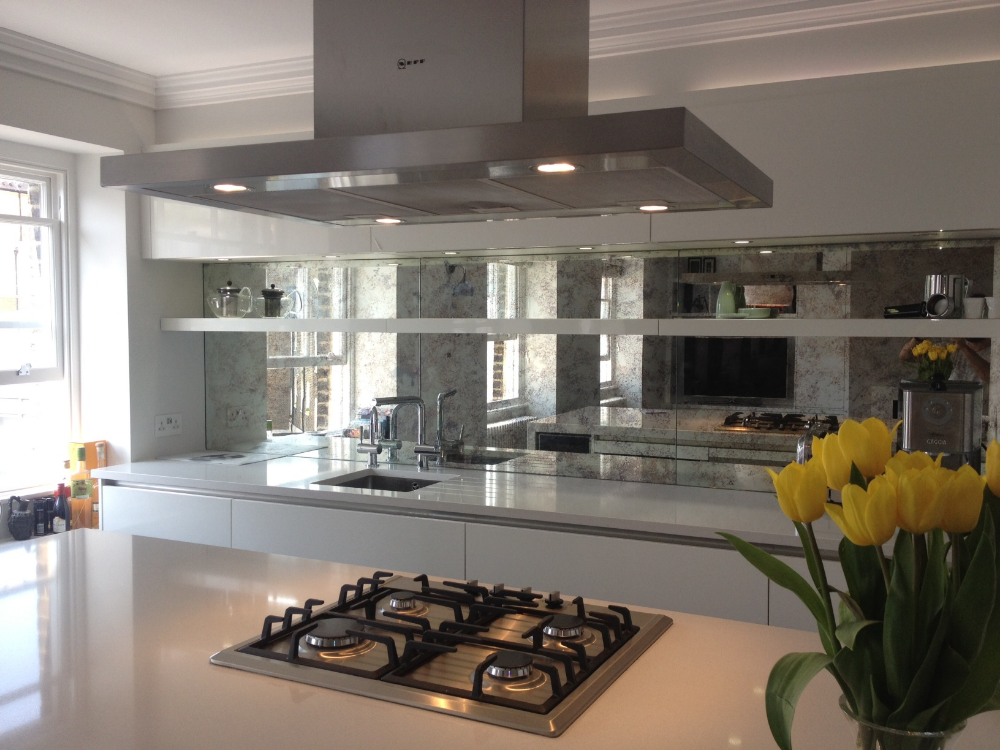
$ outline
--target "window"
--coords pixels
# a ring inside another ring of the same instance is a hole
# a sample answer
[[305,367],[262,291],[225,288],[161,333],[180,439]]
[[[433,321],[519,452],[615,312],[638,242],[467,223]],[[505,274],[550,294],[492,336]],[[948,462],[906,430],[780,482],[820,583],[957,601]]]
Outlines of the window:
[[[341,332],[283,332],[267,334],[267,367],[268,417],[276,433],[293,433],[331,430],[347,426],[351,419],[349,407],[350,399],[349,335]],[[289,268],[278,264],[268,267],[267,283],[282,287],[294,304],[302,305],[297,316],[309,318],[344,318],[348,316],[348,269],[320,264]]]
[[64,236],[65,174],[19,165],[0,163],[0,457],[0,491],[17,490],[50,483],[58,473],[65,453],[71,423],[69,391],[65,375],[67,352],[64,294]]
[[[614,337],[609,335],[600,335],[600,383],[602,388],[613,386],[614,376],[614,359],[613,355],[614,345]],[[612,276],[604,275],[601,281],[601,291],[600,314],[601,319],[610,319],[614,317],[614,280]]]
[[[515,335],[494,334],[489,336],[487,342],[487,388],[486,399],[488,405],[498,406],[518,399],[520,394],[521,348],[519,338]],[[491,319],[512,319],[518,317],[520,291],[518,281],[519,267],[510,263],[487,263],[487,317]]]

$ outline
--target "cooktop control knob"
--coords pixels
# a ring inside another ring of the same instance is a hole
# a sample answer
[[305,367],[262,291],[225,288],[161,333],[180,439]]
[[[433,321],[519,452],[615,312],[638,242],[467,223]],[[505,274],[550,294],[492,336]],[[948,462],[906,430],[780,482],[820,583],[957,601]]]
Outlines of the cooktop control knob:
[[550,609],[554,609],[561,608],[564,602],[560,597],[560,591],[551,591],[545,599],[545,606]]

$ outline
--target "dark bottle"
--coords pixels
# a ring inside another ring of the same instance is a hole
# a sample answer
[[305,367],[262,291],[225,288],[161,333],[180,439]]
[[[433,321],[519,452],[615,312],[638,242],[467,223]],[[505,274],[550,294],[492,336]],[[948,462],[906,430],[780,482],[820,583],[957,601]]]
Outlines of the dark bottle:
[[46,534],[50,534],[54,533],[53,530],[55,497],[49,497],[45,499],[46,527]]
[[69,530],[69,509],[64,490],[64,486],[60,484],[60,488],[55,499],[53,509],[54,515],[52,525],[52,532],[59,533]]
[[42,536],[47,534],[48,524],[46,514],[46,501],[51,498],[37,498],[34,502],[34,524],[35,522],[34,532],[35,536]]

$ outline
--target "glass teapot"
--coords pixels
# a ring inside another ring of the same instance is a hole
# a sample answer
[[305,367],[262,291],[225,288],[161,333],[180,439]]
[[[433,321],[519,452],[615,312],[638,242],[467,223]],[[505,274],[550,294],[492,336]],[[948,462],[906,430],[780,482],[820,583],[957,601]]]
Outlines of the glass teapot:
[[251,290],[247,287],[234,287],[231,280],[226,285],[217,289],[217,293],[208,295],[206,300],[209,307],[216,317],[223,318],[240,318],[245,316],[253,310],[253,299]]
[[269,288],[262,289],[261,296],[255,297],[255,308],[259,316],[268,318],[289,317],[287,318],[297,317],[303,308],[303,301],[302,296],[297,290],[293,290],[287,294],[282,290],[277,288],[275,284],[271,284]]

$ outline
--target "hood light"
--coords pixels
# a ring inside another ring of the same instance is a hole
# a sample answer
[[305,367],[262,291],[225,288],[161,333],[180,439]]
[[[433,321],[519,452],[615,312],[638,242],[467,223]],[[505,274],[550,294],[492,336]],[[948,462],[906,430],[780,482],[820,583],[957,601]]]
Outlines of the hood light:
[[553,163],[549,164],[541,164],[536,167],[537,171],[544,173],[562,173],[575,171],[576,167],[574,165],[567,163]]
[[583,246],[578,248],[580,250],[592,250],[595,249],[591,246]]
[[733,242],[735,243],[734,244],[740,245],[745,244],[749,244],[752,242],[749,240],[738,240]]
[[213,186],[214,190],[227,193],[247,191],[249,188],[242,185],[223,183],[221,184],[217,184]]
[[765,249],[760,251],[760,254],[770,254],[774,251]]
[[391,225],[400,224],[402,220],[388,217],[384,217],[374,220],[378,223],[387,225]]
[[657,212],[664,211],[668,210],[668,206],[660,204],[652,204],[648,205],[644,205],[639,207],[639,211],[650,212]]

